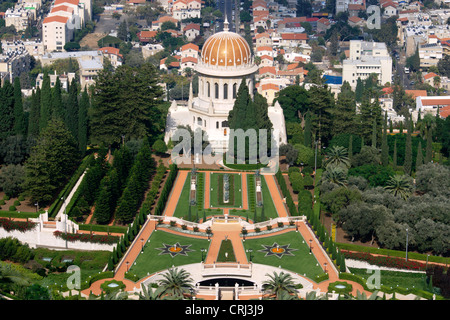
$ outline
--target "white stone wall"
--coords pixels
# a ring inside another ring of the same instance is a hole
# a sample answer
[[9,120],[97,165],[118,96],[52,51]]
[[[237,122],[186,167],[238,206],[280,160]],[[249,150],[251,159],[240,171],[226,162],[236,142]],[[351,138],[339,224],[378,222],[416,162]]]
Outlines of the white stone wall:
[[4,238],[9,237],[17,238],[20,242],[28,244],[31,248],[44,247],[48,247],[49,249],[62,250],[71,250],[75,249],[79,250],[96,251],[112,251],[114,246],[114,245],[94,243],[83,242],[79,241],[68,241],[66,246],[66,241],[60,238],[55,237],[53,233],[57,229],[50,229],[42,231],[39,231],[39,225],[37,225],[34,230],[26,232],[22,232],[15,230],[8,232],[4,229],[0,227],[0,238]]

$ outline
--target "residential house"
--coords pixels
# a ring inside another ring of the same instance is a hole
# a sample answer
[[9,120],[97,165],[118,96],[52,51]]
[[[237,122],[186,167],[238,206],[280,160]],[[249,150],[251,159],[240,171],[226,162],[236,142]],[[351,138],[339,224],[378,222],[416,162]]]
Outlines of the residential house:
[[291,48],[295,48],[300,45],[308,43],[307,42],[308,37],[306,33],[284,33],[282,34],[281,35],[281,40],[282,38],[280,45],[281,46],[285,48],[289,47]]
[[200,25],[195,23],[190,23],[183,28],[183,32],[186,37],[188,41],[193,41],[196,37],[200,35]]

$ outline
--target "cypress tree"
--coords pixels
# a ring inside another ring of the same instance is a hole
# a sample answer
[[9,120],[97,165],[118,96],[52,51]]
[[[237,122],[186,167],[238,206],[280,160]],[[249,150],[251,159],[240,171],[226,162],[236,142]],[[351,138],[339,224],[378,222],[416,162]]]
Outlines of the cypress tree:
[[372,147],[376,148],[377,146],[377,125],[375,117],[373,120],[372,131]]
[[20,83],[20,79],[21,78],[17,77],[14,80],[14,132],[16,135],[20,135],[25,136],[26,134],[27,128],[25,125],[25,120],[23,106],[21,87]]
[[360,78],[358,78],[355,90],[355,98],[356,102],[361,102],[363,97],[364,84]]
[[106,177],[102,180],[101,189],[95,205],[95,208],[93,216],[98,224],[106,224],[110,222],[112,211],[111,205],[112,199],[112,193],[109,176],[104,176]]
[[312,131],[311,133],[312,128],[311,117],[311,113],[308,111],[306,114],[305,118],[304,137],[304,145],[308,147],[311,147],[312,145]]
[[428,163],[432,161],[432,130],[431,126],[427,126],[426,141],[427,142],[426,146],[426,150],[425,163]]
[[8,80],[5,80],[4,84],[0,91],[0,139],[4,139],[14,134],[14,88]]
[[386,111],[385,116],[383,130],[382,142],[381,151],[381,155],[382,165],[386,167],[389,163],[389,149],[387,141],[387,113]]
[[79,149],[82,153],[84,155],[86,151],[88,139],[88,112],[90,105],[89,95],[85,86],[85,90],[82,92],[79,104],[78,113],[78,121],[77,119],[78,127],[78,134],[77,132],[78,139]]
[[78,116],[79,112],[78,103],[78,88],[77,84],[74,78],[69,86],[68,98],[66,107],[65,118],[65,122],[68,129],[76,140],[79,146],[78,131]]
[[52,103],[51,116],[60,118],[63,122],[65,119],[65,112],[62,100],[61,83],[58,76],[56,79],[56,81],[54,86],[51,90],[51,97]]
[[350,161],[351,162],[353,155],[353,137],[351,134],[349,138],[348,156],[348,157]]
[[416,171],[419,166],[423,164],[423,160],[422,145],[421,141],[419,141],[417,150],[416,165]]
[[411,118],[409,118],[405,121],[407,121],[407,135],[406,139],[405,150],[404,171],[405,174],[409,175],[411,174],[412,166],[412,151],[411,130]]
[[346,80],[342,86],[336,102],[336,106],[333,112],[333,123],[332,132],[333,136],[343,133],[356,133],[355,123],[356,119],[356,111],[355,94],[352,90],[350,85]]
[[40,89],[41,88],[37,87],[35,92],[33,89],[32,94],[31,101],[30,112],[28,120],[28,135],[30,135],[36,137],[39,135],[39,129],[40,107]]
[[43,78],[42,87],[40,95],[40,110],[39,127],[40,131],[47,127],[48,121],[50,120],[52,107],[52,97],[50,83],[50,78],[47,72],[45,72]]
[[393,169],[396,170],[397,170],[397,141],[395,138],[394,142],[393,159]]

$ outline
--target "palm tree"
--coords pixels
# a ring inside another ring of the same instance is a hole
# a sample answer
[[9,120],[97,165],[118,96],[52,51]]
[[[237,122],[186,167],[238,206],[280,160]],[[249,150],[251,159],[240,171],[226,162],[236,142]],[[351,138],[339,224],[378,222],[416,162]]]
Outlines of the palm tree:
[[433,79],[433,83],[436,89],[438,88],[441,82],[441,78],[439,76],[435,76]]
[[385,186],[385,190],[389,191],[391,193],[395,196],[399,196],[405,200],[409,197],[412,191],[412,184],[411,177],[410,177],[406,175],[400,175],[398,174],[393,176],[387,181],[387,185]]
[[188,272],[184,269],[178,270],[178,268],[172,268],[168,270],[168,272],[162,275],[164,279],[159,281],[159,285],[161,286],[161,290],[160,297],[166,296],[171,297],[178,299],[183,299],[184,296],[190,294],[190,290],[193,286],[192,285],[193,280]]
[[291,275],[287,273],[281,272],[278,275],[275,271],[272,275],[266,274],[270,279],[263,282],[263,288],[268,291],[271,296],[276,298],[276,300],[286,300],[286,294],[291,295],[296,293],[295,284]]
[[347,176],[347,172],[342,167],[338,167],[330,166],[331,167],[327,167],[326,171],[324,172],[322,177],[322,181],[327,181],[331,183],[337,184],[339,186],[344,186],[348,183]]
[[328,151],[326,155],[325,165],[328,169],[328,166],[338,167],[343,166],[347,168],[349,168],[351,163],[349,158],[348,155],[348,149],[344,147],[340,146],[332,146]]
[[26,286],[30,284],[31,283],[29,279],[23,274],[19,271],[13,268],[11,264],[4,264],[0,263],[0,284],[2,283],[12,285]]
[[357,297],[356,295],[355,300],[379,300],[378,293],[378,291],[374,291],[368,298],[367,295],[363,292],[362,294],[358,289],[357,293]]
[[305,294],[305,300],[328,300],[328,295],[326,294],[321,296],[317,295],[317,292],[315,291],[311,291]]
[[158,289],[154,290],[149,286],[142,285],[142,292],[138,294],[139,296],[139,300],[160,300],[160,295],[162,291],[162,287],[158,287]]

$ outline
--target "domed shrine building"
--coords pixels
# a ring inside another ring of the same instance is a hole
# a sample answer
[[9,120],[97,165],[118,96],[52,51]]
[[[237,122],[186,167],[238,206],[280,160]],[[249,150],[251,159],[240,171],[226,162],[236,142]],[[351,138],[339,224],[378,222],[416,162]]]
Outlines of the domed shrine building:
[[[195,68],[198,73],[198,97],[193,97],[191,86],[187,105],[179,105],[173,100],[167,116],[165,139],[167,143],[179,125],[188,126],[194,131],[199,127],[206,132],[213,151],[218,152],[225,152],[227,149],[230,130],[228,126],[228,114],[233,108],[237,93],[242,80],[245,79],[251,96],[253,97],[255,74],[258,70],[258,66],[254,62],[249,45],[243,37],[236,33],[229,31],[226,19],[223,31],[216,33],[207,39],[202,48],[199,61]],[[286,134],[283,111],[280,106],[269,106],[268,114],[274,129],[280,129],[280,143],[286,143]]]

